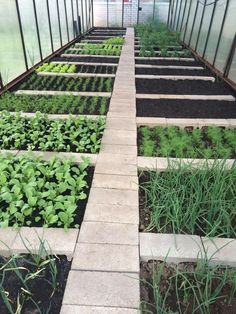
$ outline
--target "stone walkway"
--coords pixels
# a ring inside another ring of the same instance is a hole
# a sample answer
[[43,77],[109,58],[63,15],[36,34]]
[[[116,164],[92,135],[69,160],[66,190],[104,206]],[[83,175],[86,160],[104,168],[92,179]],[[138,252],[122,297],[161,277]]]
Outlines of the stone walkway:
[[137,163],[135,89],[134,32],[133,28],[128,28],[125,41],[119,62],[105,130],[102,142],[102,148],[98,156],[93,182],[86,210],[84,221],[81,228],[69,277],[63,301],[62,314],[89,313],[112,313],[133,314],[138,312],[140,299],[139,282],[139,247],[138,224],[139,219]]

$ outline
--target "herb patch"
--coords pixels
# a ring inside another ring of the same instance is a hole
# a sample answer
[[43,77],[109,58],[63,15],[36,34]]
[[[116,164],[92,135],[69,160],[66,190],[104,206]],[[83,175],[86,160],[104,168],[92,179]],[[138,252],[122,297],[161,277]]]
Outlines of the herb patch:
[[0,267],[1,271],[0,278],[0,314],[27,313],[48,313],[59,314],[60,312],[66,282],[70,267],[70,263],[65,256],[60,256],[48,255],[44,257],[41,255],[47,253],[44,248],[40,248],[40,252],[21,255],[12,255],[11,257],[7,258],[0,256]]
[[50,120],[47,116],[37,112],[33,118],[29,118],[21,117],[19,113],[12,115],[6,112],[0,112],[0,148],[3,149],[39,150],[46,151],[60,151],[86,153],[97,153],[100,148],[102,135],[105,127],[105,120],[101,118],[94,120],[84,117],[73,117],[63,120]]
[[136,57],[135,62],[137,64],[141,64],[158,65],[167,65],[184,66],[203,66],[203,64],[197,61],[186,61],[179,59],[181,60],[170,60],[172,59],[166,60],[157,60],[141,59],[137,59]]
[[226,129],[224,128],[211,126],[201,128],[203,129],[188,127],[182,129],[175,126],[165,127],[158,126],[153,128],[141,127],[138,130],[138,147],[139,155],[150,156],[166,157],[189,158],[216,158],[223,159],[236,158],[236,129]]
[[71,78],[60,76],[55,77],[51,76],[38,76],[35,72],[24,82],[17,85],[16,89],[27,90],[41,90],[64,91],[79,91],[84,92],[88,91],[93,92],[111,92],[113,87],[114,79],[110,78],[93,77],[81,78],[83,77],[77,78]]
[[145,172],[140,175],[140,230],[143,231],[163,233],[193,234],[202,236],[236,238],[236,232],[235,227],[236,219],[236,164],[229,170],[225,170],[225,164],[216,162],[210,167],[206,164],[202,165],[202,169],[193,169],[190,163],[186,165],[179,163],[170,162],[167,171],[159,173],[154,171]]
[[93,171],[89,166],[89,160],[86,159],[78,165],[73,163],[72,159],[59,159],[55,157],[47,161],[27,155],[23,155],[18,157],[9,154],[4,156],[0,154],[0,227],[15,226],[13,227],[26,226],[62,227],[66,228],[77,227],[81,224],[89,192],[89,187],[91,183]]
[[107,65],[101,66],[97,66],[77,65],[63,64],[59,63],[57,64],[53,63],[47,64],[46,63],[37,69],[37,72],[43,72],[62,73],[96,73],[111,74],[115,74],[116,70],[117,67],[105,66]]
[[183,99],[179,100],[171,99],[136,99],[137,116],[142,117],[154,117],[177,118],[222,118],[236,118],[236,101],[207,100],[193,100]]
[[182,263],[178,265],[168,264],[164,262],[156,261],[141,262],[141,305],[142,313],[159,313],[157,314],[178,313],[184,314],[191,313],[207,313],[212,314],[216,313],[225,314],[232,314],[236,312],[236,269],[225,266],[214,266],[210,265],[210,261],[206,260],[200,261],[196,263]]
[[156,51],[153,47],[149,47],[148,50],[144,48],[140,47],[142,48],[138,51],[140,52],[135,52],[135,56],[148,57],[181,57],[191,57],[192,55],[190,51],[186,49],[181,50],[176,50],[168,48],[163,48],[158,51]]
[[43,96],[37,95],[18,95],[10,93],[4,93],[0,98],[0,110],[5,110],[13,112],[19,111],[26,112],[35,112],[39,111],[43,113],[54,114],[81,114],[106,115],[109,105],[109,98],[105,97],[88,97],[68,95]]
[[104,55],[119,56],[121,52],[121,46],[108,45],[98,44],[89,44],[79,47],[81,48],[76,47],[76,49],[70,49],[70,48],[65,51],[66,54],[75,54],[94,55]]

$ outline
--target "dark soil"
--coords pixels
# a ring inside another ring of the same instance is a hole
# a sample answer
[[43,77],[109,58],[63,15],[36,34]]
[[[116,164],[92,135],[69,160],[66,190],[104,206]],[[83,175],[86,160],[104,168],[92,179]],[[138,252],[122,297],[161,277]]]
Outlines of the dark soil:
[[[149,181],[150,179],[148,172],[143,172],[139,174],[139,231],[142,232],[151,232],[149,231],[148,230],[148,225],[149,227],[151,221],[150,218],[150,213],[149,209],[145,206],[146,202],[145,192],[144,191],[140,186],[142,186],[144,183]],[[154,228],[150,231],[153,233],[158,233],[157,229],[155,228]]]
[[[92,35],[86,36],[87,37],[83,39],[87,40],[102,40],[100,41],[106,40],[113,37],[112,35],[108,34],[105,36],[96,35]],[[110,36],[111,37],[108,37],[106,36]]]
[[193,95],[231,95],[232,91],[228,85],[222,81],[216,82],[205,81],[197,80],[177,80],[179,81],[171,80],[165,80],[161,79],[159,80],[151,79],[153,80],[143,79],[136,79],[136,93],[153,94],[171,94],[186,95],[184,94]]
[[171,65],[188,66],[202,66],[202,63],[197,61],[185,61],[179,60],[181,61],[175,60],[155,60],[135,59],[135,63],[138,64],[142,64],[159,65]]
[[[3,283],[4,290],[9,293],[8,297],[14,312],[14,314],[17,308],[17,301],[18,295],[21,295],[20,300],[22,307],[21,314],[34,314],[45,313],[48,309],[50,314],[59,314],[60,312],[62,301],[67,279],[71,264],[65,256],[56,256],[57,277],[57,287],[55,292],[53,294],[53,287],[46,281],[51,279],[49,264],[40,269],[44,269],[36,278],[27,281],[29,290],[32,294],[32,298],[37,305],[34,304],[23,290],[24,286],[14,271],[9,271],[5,272],[5,276]],[[17,267],[24,267],[25,269],[19,270],[23,277],[31,273],[38,271],[38,268],[32,264],[33,261],[31,256],[27,255],[21,255],[17,258],[16,263]],[[10,312],[5,306],[2,298],[0,296],[0,314],[9,314]],[[0,268],[11,259],[0,256]],[[36,306],[42,311],[40,313]],[[0,278],[3,276],[0,273]],[[24,298],[25,302],[22,302]]]
[[99,31],[103,30],[104,31],[109,31],[116,30],[125,31],[126,29],[127,28],[117,27],[95,27],[94,30],[99,30]]
[[135,74],[155,75],[173,75],[192,76],[214,76],[211,71],[207,70],[208,69],[200,70],[196,70],[178,69],[171,69],[165,68],[167,69],[149,68],[136,68],[135,70]]
[[109,57],[104,58],[100,57],[92,57],[94,56],[88,57],[81,56],[79,57],[56,57],[51,60],[51,61],[55,61],[74,62],[83,62],[100,63],[104,63],[104,65],[107,63],[111,63],[118,64],[119,60],[119,58]]
[[93,66],[81,65],[77,65],[77,72],[80,73],[94,73],[111,74],[115,74],[117,69],[116,65],[115,67],[114,67],[103,65],[105,66]]
[[[157,277],[154,276],[158,273],[161,273],[160,282],[157,288],[163,299],[168,290],[168,295],[164,307],[165,313],[181,313],[190,314],[194,313],[198,314],[203,313],[199,310],[194,312],[194,299],[196,308],[196,301],[192,288],[189,292],[187,301],[184,292],[185,286],[189,286],[188,282],[195,286],[198,285],[203,295],[206,283],[209,288],[208,293],[212,295],[218,288],[221,282],[220,278],[223,278],[225,271],[223,267],[215,269],[216,274],[212,280],[212,282],[208,282],[206,278],[208,273],[206,269],[201,276],[202,280],[196,281],[196,275],[193,274],[197,271],[197,265],[193,263],[182,263],[178,265],[169,264],[159,261],[151,261],[141,263],[140,270],[141,283],[140,285],[141,291],[142,313],[152,313],[154,314],[163,313],[160,308],[160,302],[158,307],[156,303],[154,292],[152,286],[155,280],[157,284]],[[229,305],[229,297],[231,294],[232,284],[229,279],[225,284],[215,300],[209,304],[209,314],[232,314],[236,313],[236,297],[233,293],[233,297]],[[183,277],[177,276],[176,277],[177,271],[184,274],[189,279],[184,281]],[[177,283],[177,287],[175,286],[176,278],[178,279]],[[197,297],[200,297],[199,292],[197,292]],[[194,291],[198,291],[196,287]]]
[[108,36],[106,35],[120,37],[126,34],[124,33],[126,32],[120,31],[122,32],[112,32],[100,31],[99,33],[97,32],[93,32],[89,34],[92,36]]
[[208,100],[210,101],[202,100],[189,100],[185,99],[181,100],[165,99],[156,100],[150,99],[136,99],[137,116],[142,117],[154,117],[177,118],[236,118],[236,102],[226,101]]

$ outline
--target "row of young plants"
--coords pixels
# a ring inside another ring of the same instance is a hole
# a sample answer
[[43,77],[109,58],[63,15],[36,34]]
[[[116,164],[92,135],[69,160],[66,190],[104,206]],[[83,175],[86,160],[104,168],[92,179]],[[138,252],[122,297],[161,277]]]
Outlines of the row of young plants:
[[101,97],[93,96],[93,97],[66,95],[43,96],[37,95],[17,95],[12,93],[6,92],[0,98],[0,111],[19,112],[34,113],[38,111],[42,113],[55,114],[81,114],[106,115],[109,105],[109,98],[105,97]]
[[40,72],[63,73],[92,73],[115,74],[116,70],[116,67],[103,65],[99,66],[81,65],[68,64],[58,63],[44,63],[43,65],[39,67],[36,71],[39,73]]
[[83,77],[75,78],[71,78],[60,76],[39,76],[34,72],[27,80],[19,84],[17,88],[21,90],[31,90],[64,91],[79,91],[86,92],[84,91],[97,92],[111,92],[113,87],[114,80],[113,78],[93,77],[81,78]]
[[211,126],[200,128],[195,128],[189,127],[182,129],[175,126],[164,127],[158,126],[153,128],[145,127],[140,127],[138,130],[138,139],[139,155],[149,156],[166,157],[189,158],[207,158],[205,159],[213,158],[228,159],[236,157],[236,129],[228,129],[219,127]]
[[50,313],[59,314],[66,282],[70,267],[70,263],[65,256],[59,256],[53,255],[51,250],[43,240],[38,237],[39,247],[37,251],[31,249],[26,239],[21,238],[27,252],[26,254],[13,254],[9,257],[0,256],[0,313],[5,314],[28,313]]
[[97,153],[100,148],[102,135],[105,127],[105,120],[101,118],[95,120],[85,117],[73,117],[71,116],[67,119],[49,120],[47,116],[37,111],[34,117],[30,118],[21,117],[20,113],[12,114],[5,112],[0,112],[0,149],[10,149],[52,151],[60,151],[84,153]]

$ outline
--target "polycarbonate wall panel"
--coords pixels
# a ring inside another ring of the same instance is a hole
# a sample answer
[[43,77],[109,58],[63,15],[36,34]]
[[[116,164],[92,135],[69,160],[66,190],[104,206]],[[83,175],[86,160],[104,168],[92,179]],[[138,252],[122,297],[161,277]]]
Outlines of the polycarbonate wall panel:
[[49,5],[50,17],[52,32],[53,42],[54,50],[56,50],[61,46],[60,37],[60,33],[58,16],[57,5],[57,1],[55,0],[49,0]]
[[224,72],[226,61],[228,57],[232,43],[232,41],[234,37],[236,29],[236,2],[231,0],[229,3],[229,6],[227,12],[225,21],[218,51],[216,60],[215,65],[220,71]]
[[216,7],[214,15],[214,17],[211,30],[209,37],[209,39],[207,43],[207,47],[205,57],[207,61],[211,63],[213,62],[217,44],[217,39],[218,39],[222,23],[225,9],[226,3],[226,1],[224,0],[220,0]]
[[107,25],[107,2],[105,1],[99,0],[95,0],[93,1],[94,11],[94,25],[97,27],[106,27]]
[[213,7],[212,5],[210,6],[206,6],[205,9],[204,15],[203,17],[202,24],[200,32],[198,44],[197,46],[197,50],[200,55],[202,55],[204,51],[206,41],[209,28],[210,24],[211,17],[212,15]]
[[[200,4],[198,4],[196,17],[194,21],[193,20],[194,25],[193,23],[193,29],[190,45],[193,47],[195,47],[197,42],[198,35],[201,21],[201,18],[203,10],[203,6]],[[194,13],[195,15],[195,12]]]
[[37,15],[38,22],[40,35],[40,39],[42,51],[43,58],[47,57],[49,55],[53,52],[51,46],[50,36],[49,25],[48,17],[46,0],[35,0],[36,3]]
[[5,84],[19,75],[26,70],[25,66],[23,53],[17,17],[15,1],[0,0],[0,47],[0,70],[3,80],[3,84]]
[[[174,30],[181,30],[181,34],[180,38],[196,52],[223,74],[227,76],[228,69],[232,79],[235,77],[235,63],[231,64],[233,68],[230,69],[230,64],[227,64],[229,60],[232,60],[232,46],[236,29],[236,0],[220,0],[216,1],[208,0],[186,0],[187,4],[184,15],[183,13],[186,1],[181,1],[181,6],[177,5],[176,0],[172,2],[170,10],[170,17],[169,25]],[[180,16],[181,23],[176,22],[176,18]],[[182,29],[178,24],[183,25]]]
[[155,3],[155,10],[154,19],[159,22],[162,23],[167,23],[168,18],[169,2],[170,1],[156,0]]
[[24,37],[25,44],[28,63],[29,67],[32,67],[33,65],[41,60],[40,55],[39,49],[39,45],[37,35],[36,21],[35,19],[34,12],[33,1],[26,0],[22,0],[20,1],[19,2],[19,7],[22,24],[22,26]]
[[112,27],[121,27],[122,25],[122,0],[113,0],[108,2],[109,4],[108,11],[109,9],[109,26]]
[[187,29],[185,38],[185,42],[189,43],[191,35],[193,23],[194,23],[194,16],[196,8],[197,2],[197,0],[192,0],[192,2],[190,10],[189,19],[187,24],[186,25]]

